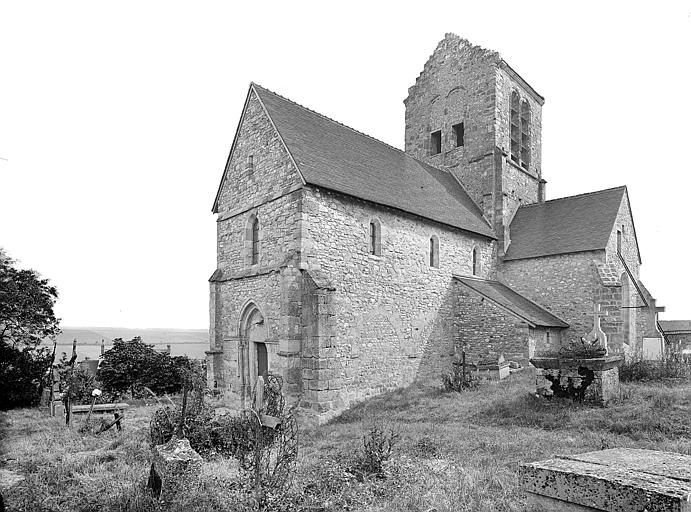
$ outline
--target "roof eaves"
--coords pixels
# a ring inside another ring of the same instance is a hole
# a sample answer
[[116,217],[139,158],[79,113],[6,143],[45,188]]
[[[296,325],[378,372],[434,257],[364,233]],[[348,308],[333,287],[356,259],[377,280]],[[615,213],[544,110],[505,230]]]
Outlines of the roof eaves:
[[533,328],[537,327],[537,324],[520,314],[513,310],[508,308],[502,304],[493,299],[481,291],[471,286],[467,283],[462,280],[465,279],[471,279],[481,281],[481,280],[476,278],[472,278],[469,276],[459,276],[453,275],[454,279],[461,284],[466,287],[490,301],[498,307],[512,315],[520,318]]
[[[523,319],[533,327],[537,326],[550,327],[568,328],[570,325],[566,322],[530,299],[517,292],[507,285],[499,281],[484,279],[473,276],[463,276],[454,274],[453,278],[490,300],[494,303],[518,317]],[[537,324],[523,315],[504,306],[482,292],[464,282],[463,279],[474,281],[492,283],[496,283],[507,288],[521,297],[528,302],[532,304],[539,309],[545,312],[563,324],[562,326],[556,326]]]
[[288,154],[290,159],[294,166],[301,180],[303,185],[307,184],[303,174],[293,156],[290,150],[284,140],[280,132],[274,122],[271,116],[262,99],[260,94],[257,90],[256,84],[253,81],[251,84],[251,88],[255,93],[264,111],[269,119],[272,126],[276,132],[283,146]]
[[504,70],[533,96],[533,98],[540,106],[544,106],[545,98],[541,95],[522,77],[502,58],[499,62],[499,66]]
[[534,255],[517,257],[504,257],[502,261],[514,261],[539,258],[569,254],[574,254],[599,251],[603,250],[607,247],[597,247],[595,248],[581,249],[573,251],[563,251],[543,253],[538,254]]
[[639,264],[642,264],[642,258],[641,260],[640,250],[637,237],[635,225],[631,203],[628,193],[628,188],[624,185],[624,192],[626,196],[630,216],[634,234],[634,238],[636,242],[636,246]]
[[398,211],[442,225],[458,230],[487,238],[491,240],[496,240],[496,236],[489,229],[488,233],[483,233],[451,224],[422,215],[418,213],[395,206],[362,198],[354,195],[319,184],[313,183],[308,183],[308,185],[324,190],[341,195],[354,198],[368,203],[377,205],[385,208],[389,208]]
[[253,84],[251,82],[246,98],[240,118],[229,153],[219,185],[212,208],[212,213],[218,213],[218,200],[219,202],[222,187],[229,169],[228,169],[234,149],[235,149],[239,135],[239,132],[242,125],[250,98]]

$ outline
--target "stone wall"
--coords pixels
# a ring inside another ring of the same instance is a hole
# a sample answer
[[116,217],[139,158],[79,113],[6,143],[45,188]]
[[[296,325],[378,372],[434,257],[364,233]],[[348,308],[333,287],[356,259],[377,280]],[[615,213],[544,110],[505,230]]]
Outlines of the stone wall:
[[467,361],[475,362],[484,354],[489,353],[498,355],[502,354],[507,361],[515,361],[527,364],[529,357],[530,339],[536,337],[536,333],[526,323],[476,292],[459,282],[454,282],[454,293],[455,299],[453,333],[457,353],[465,349]]
[[[601,320],[602,330],[607,333],[609,346],[613,353],[622,352],[629,355],[640,348],[643,334],[647,326],[644,316],[646,311],[622,306],[643,304],[617,253],[617,229],[622,230],[621,253],[635,280],[639,280],[640,266],[634,228],[628,201],[624,195],[609,241],[605,250],[556,255],[538,258],[502,262],[499,278],[510,286],[547,309],[570,324],[570,328],[564,333],[563,342],[568,343],[578,340],[593,328],[593,305],[597,302],[608,315]],[[627,299],[627,286],[622,284],[622,275],[629,280]]]
[[[498,58],[498,54],[471,44],[467,41],[452,34],[447,34],[426,63],[414,86],[410,87],[408,96],[404,102],[406,106],[405,123],[405,151],[413,156],[440,168],[447,169],[456,175],[474,200],[483,207],[484,211],[491,213],[491,198],[487,201],[484,194],[491,193],[494,166],[492,157],[494,145],[495,83],[494,64]],[[430,155],[430,134],[438,130],[442,132],[441,154]],[[457,148],[452,126],[464,122],[464,145]]]
[[[250,91],[231,153],[231,157],[227,163],[214,211],[222,217],[228,213],[233,215],[264,203],[273,198],[284,195],[286,191],[302,183],[300,178],[285,148],[255,93]],[[231,248],[219,248],[219,255]]]
[[[592,329],[593,300],[602,286],[597,269],[596,262],[604,258],[604,250],[560,255],[531,259],[506,261],[501,265],[500,280],[565,321],[570,324],[570,328],[562,333],[562,342],[567,344],[579,339]],[[603,330],[607,332],[605,320],[603,321]]]
[[[242,344],[241,321],[243,313],[255,304],[264,319],[269,370],[285,377],[288,391],[295,394],[302,388],[299,355],[302,324],[300,311],[302,275],[299,270],[301,230],[301,180],[275,130],[254,92],[250,90],[231,155],[226,168],[215,206],[217,214],[217,268],[210,280],[210,343],[208,380],[224,391],[239,391],[241,379],[238,361]],[[254,217],[259,220],[258,263],[251,264],[251,224]]]
[[[447,34],[432,54],[405,101],[406,109],[405,148],[406,152],[435,166],[452,172],[481,207],[485,216],[490,219],[499,237],[503,237],[503,226],[509,225],[517,208],[522,204],[538,202],[538,190],[541,177],[541,152],[542,100],[513,73],[508,71],[497,53],[474,45],[452,34]],[[530,163],[525,169],[510,160],[510,98],[513,90],[530,104]],[[441,152],[435,155],[430,152],[430,135],[440,129],[442,136]],[[464,145],[456,148],[456,139],[452,127],[460,122],[464,122]]]
[[[324,309],[338,312],[331,317],[330,338],[338,364],[337,372],[328,372],[330,380],[339,379],[340,392],[331,394],[332,403],[338,395],[344,404],[393,388],[406,385],[417,379],[438,381],[440,373],[448,369],[454,350],[454,304],[452,274],[472,275],[472,251],[475,246],[479,250],[482,277],[495,276],[493,243],[488,239],[383,207],[324,190],[314,189],[306,193],[303,206],[304,224],[304,265],[310,272],[318,270],[335,289]],[[374,218],[381,223],[381,257],[369,254],[369,223]],[[439,269],[429,265],[429,242],[432,235],[439,238]]]

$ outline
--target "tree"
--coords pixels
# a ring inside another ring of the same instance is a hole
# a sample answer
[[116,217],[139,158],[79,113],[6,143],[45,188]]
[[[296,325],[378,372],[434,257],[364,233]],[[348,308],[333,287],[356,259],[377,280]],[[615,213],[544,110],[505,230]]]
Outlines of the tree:
[[38,347],[45,337],[55,337],[60,333],[59,320],[54,316],[53,307],[57,297],[57,289],[33,270],[16,269],[15,262],[0,248],[0,378],[3,385],[0,389],[0,409],[22,406],[34,405],[40,397],[42,379],[50,360],[49,350]]
[[129,341],[124,341],[120,338],[113,339],[113,348],[106,351],[98,372],[98,378],[106,391],[119,393],[124,392],[130,392],[133,397],[141,393],[146,386],[157,393],[172,393],[181,391],[184,377],[184,372],[190,368],[190,361],[185,357],[171,357],[167,354],[157,352],[152,345],[145,344],[140,337],[136,337]]

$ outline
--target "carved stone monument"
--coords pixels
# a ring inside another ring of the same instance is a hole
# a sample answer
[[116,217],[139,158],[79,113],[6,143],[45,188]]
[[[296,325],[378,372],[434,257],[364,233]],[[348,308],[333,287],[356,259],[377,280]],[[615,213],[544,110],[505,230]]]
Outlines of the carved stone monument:
[[596,303],[593,313],[593,330],[578,341],[561,347],[557,353],[540,355],[531,359],[531,363],[536,367],[536,390],[539,395],[547,397],[557,396],[601,404],[605,404],[619,394],[619,382],[618,367],[623,361],[623,356],[618,354],[613,355],[609,353],[606,333],[601,329],[600,318],[608,314],[600,310],[600,306]]

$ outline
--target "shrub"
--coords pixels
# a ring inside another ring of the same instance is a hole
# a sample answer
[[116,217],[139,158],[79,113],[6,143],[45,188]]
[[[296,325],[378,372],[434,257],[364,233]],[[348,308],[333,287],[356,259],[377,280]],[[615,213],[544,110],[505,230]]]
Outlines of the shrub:
[[381,478],[385,477],[384,468],[384,463],[389,460],[392,455],[392,451],[400,436],[393,426],[385,427],[375,421],[370,427],[368,432],[363,437],[363,447],[356,455],[354,467],[354,471],[361,476],[368,474]]
[[154,350],[153,346],[143,343],[140,337],[136,337],[129,341],[124,341],[120,338],[113,340],[113,348],[105,352],[98,374],[98,378],[102,383],[105,391],[109,393],[120,393],[129,392],[133,398],[146,396],[145,386],[157,393],[176,393],[181,391],[187,375],[191,371],[198,371],[197,365],[185,356],[170,357],[168,354],[160,353]]
[[449,392],[450,391],[461,392],[461,391],[474,389],[478,387],[479,383],[478,379],[472,375],[472,373],[467,366],[464,373],[463,364],[459,361],[454,361],[451,372],[442,374],[442,383],[445,391]]
[[0,381],[2,385],[0,389],[0,409],[8,409],[19,407],[34,406],[40,401],[40,384],[44,373],[50,362],[50,355],[47,350],[28,347],[21,349],[12,347],[0,342]]

